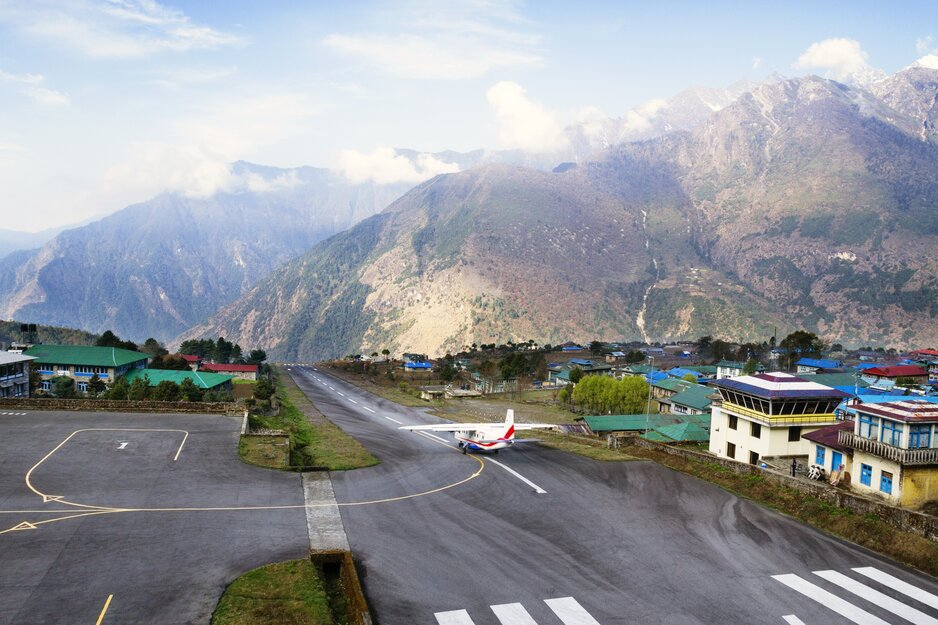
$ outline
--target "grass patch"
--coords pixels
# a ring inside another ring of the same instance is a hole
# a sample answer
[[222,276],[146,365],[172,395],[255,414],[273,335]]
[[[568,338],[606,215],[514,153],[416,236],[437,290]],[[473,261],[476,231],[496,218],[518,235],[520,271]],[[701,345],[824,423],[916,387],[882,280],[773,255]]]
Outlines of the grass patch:
[[230,381],[235,385],[254,385],[256,381],[239,378],[234,378]]
[[268,468],[283,469],[290,468],[290,445],[284,441],[283,437],[259,435],[241,436],[239,443],[239,453],[244,462]]
[[542,445],[552,448],[573,453],[600,461],[629,461],[637,459],[621,451],[610,449],[598,441],[595,444],[587,439],[581,439],[549,432],[532,432],[531,436],[539,439]]
[[263,566],[244,574],[229,585],[219,601],[211,621],[211,625],[335,625],[324,584],[314,565],[308,560],[296,560]]
[[346,470],[376,465],[379,461],[356,440],[348,435],[321,413],[294,382],[291,376],[279,367],[274,367],[279,410],[279,416],[258,418],[258,427],[287,430],[291,436],[291,466],[323,467],[332,470]]
[[624,449],[635,458],[648,459],[682,472],[706,480],[740,496],[747,498],[793,517],[802,522],[917,568],[931,575],[938,575],[938,543],[913,533],[900,530],[874,515],[862,515],[830,503],[794,488],[769,483],[760,474],[738,474],[718,464],[674,456],[660,451],[631,446]]

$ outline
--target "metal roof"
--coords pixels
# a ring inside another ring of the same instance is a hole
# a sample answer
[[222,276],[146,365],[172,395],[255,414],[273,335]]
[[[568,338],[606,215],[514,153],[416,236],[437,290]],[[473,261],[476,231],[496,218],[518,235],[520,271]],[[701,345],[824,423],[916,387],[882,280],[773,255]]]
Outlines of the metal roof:
[[24,351],[24,355],[36,357],[37,364],[69,365],[111,367],[118,367],[148,360],[149,356],[144,353],[112,347],[60,345],[44,345],[35,345]]
[[704,442],[709,441],[710,436],[709,431],[694,423],[688,422],[666,425],[655,429],[655,432],[675,442]]
[[795,364],[799,366],[805,366],[826,369],[833,369],[841,366],[840,361],[827,359],[817,359],[804,357],[798,360]]
[[938,404],[920,399],[909,400],[868,405],[857,405],[853,406],[858,414],[869,414],[886,418],[892,420],[907,422],[938,422]]
[[642,431],[670,424],[679,423],[684,420],[683,415],[665,414],[635,414],[631,415],[609,415],[587,416],[582,418],[594,433],[620,431]]
[[0,365],[11,364],[35,360],[36,358],[32,356],[15,353],[0,351]]
[[712,402],[709,396],[716,392],[713,388],[700,385],[691,385],[691,387],[677,393],[670,398],[672,404],[678,404],[700,410],[708,410]]
[[841,450],[845,449],[838,441],[839,432],[844,430],[853,431],[854,425],[854,421],[842,421],[802,435],[802,438],[831,448],[837,450]]
[[847,393],[785,373],[775,372],[776,373],[749,375],[712,381],[713,386],[746,393],[765,399],[802,398],[835,398],[848,397]]
[[875,367],[864,370],[864,375],[876,376],[892,378],[893,377],[914,377],[927,376],[927,371],[919,366],[913,365],[898,365],[894,366]]
[[125,376],[128,382],[132,382],[136,379],[146,376],[149,380],[149,386],[155,386],[164,381],[171,381],[180,385],[184,379],[191,379],[194,384],[202,389],[211,389],[231,381],[234,376],[205,372],[194,372],[189,370],[134,369]]

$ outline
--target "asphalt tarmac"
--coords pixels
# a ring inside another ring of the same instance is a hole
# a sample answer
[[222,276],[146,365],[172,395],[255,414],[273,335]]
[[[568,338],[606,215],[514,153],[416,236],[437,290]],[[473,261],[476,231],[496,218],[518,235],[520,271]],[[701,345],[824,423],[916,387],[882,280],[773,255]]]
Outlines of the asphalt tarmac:
[[[383,462],[375,468],[333,474],[334,486],[351,547],[362,568],[364,588],[380,625],[612,625],[831,624],[938,623],[938,586],[936,580],[729,493],[705,482],[646,461],[603,463],[536,445],[518,446],[494,455],[461,455],[441,432],[437,438],[397,429],[402,425],[442,422],[421,410],[401,407],[309,367],[292,366],[294,379],[323,413],[365,444]],[[515,412],[523,419],[523,404]]]
[[236,453],[240,420],[221,416],[30,412],[24,415],[0,415],[0,625],[86,625],[207,623],[225,586],[244,572],[270,562],[302,558],[308,553],[308,539],[299,474],[266,470],[241,463]]

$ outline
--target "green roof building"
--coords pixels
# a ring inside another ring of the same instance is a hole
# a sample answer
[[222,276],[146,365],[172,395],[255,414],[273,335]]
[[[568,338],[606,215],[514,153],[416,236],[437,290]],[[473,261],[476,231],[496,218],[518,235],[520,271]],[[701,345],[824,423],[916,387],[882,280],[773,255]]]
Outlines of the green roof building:
[[684,390],[675,394],[670,397],[671,409],[672,413],[679,414],[701,414],[710,412],[711,401],[710,396],[717,392],[715,388],[694,384]]
[[80,392],[86,392],[88,381],[96,374],[100,380],[110,383],[118,377],[134,370],[146,368],[149,358],[147,354],[130,350],[110,347],[61,345],[42,345],[33,346],[24,351],[24,355],[35,357],[35,363],[42,379],[41,386],[43,390],[51,390],[51,381],[53,377],[64,376],[74,378],[76,389]]
[[650,440],[667,443],[682,442],[709,442],[709,430],[704,428],[697,424],[692,422],[686,422],[677,424],[665,425],[647,433],[644,437]]
[[146,377],[149,381],[149,386],[154,387],[164,381],[171,381],[180,385],[185,379],[190,379],[199,389],[218,391],[231,391],[233,376],[206,372],[194,372],[190,370],[135,369],[126,375],[127,382],[132,383],[135,379]]

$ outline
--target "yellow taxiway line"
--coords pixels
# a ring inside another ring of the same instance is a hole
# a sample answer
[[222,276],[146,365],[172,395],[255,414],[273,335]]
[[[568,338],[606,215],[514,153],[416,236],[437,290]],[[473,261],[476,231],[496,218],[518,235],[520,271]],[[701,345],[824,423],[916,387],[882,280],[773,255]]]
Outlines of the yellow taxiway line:
[[113,594],[110,594],[107,598],[98,618],[95,625],[101,625],[104,619],[106,613],[108,609],[113,598]]

